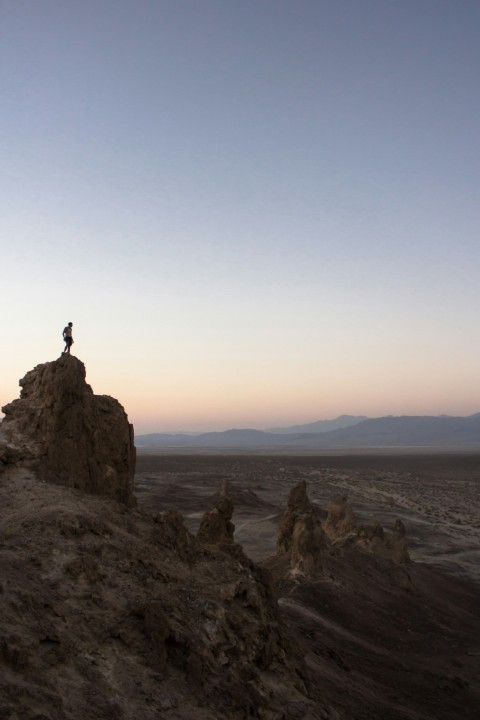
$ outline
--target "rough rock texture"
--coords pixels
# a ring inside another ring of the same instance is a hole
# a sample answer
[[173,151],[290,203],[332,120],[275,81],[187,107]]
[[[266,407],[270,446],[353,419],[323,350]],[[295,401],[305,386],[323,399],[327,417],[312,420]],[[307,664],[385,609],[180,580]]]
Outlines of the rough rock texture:
[[389,559],[398,564],[405,564],[410,562],[410,557],[408,552],[405,528],[401,520],[397,519],[394,524],[392,533],[387,532],[377,523],[373,525],[363,526],[359,526],[357,530],[358,544],[363,546],[372,552],[385,558]]
[[[480,625],[476,615],[478,594],[460,586],[452,587],[446,579],[437,577],[408,561],[404,525],[398,520],[391,534],[384,531],[379,523],[357,527],[352,510],[344,497],[337,497],[332,504],[327,521],[331,538],[322,538],[316,549],[322,563],[308,565],[309,572],[294,573],[291,557],[296,533],[302,533],[309,506],[305,483],[298,483],[291,491],[287,510],[280,523],[277,553],[261,562],[272,572],[279,597],[280,617],[287,620],[305,651],[306,666],[316,678],[323,692],[322,701],[343,720],[404,720],[408,718],[437,718],[464,720],[478,717],[480,685],[475,674],[479,666],[476,639]],[[303,559],[315,557],[315,543],[309,543],[307,551],[299,554]],[[464,648],[455,659],[450,656],[460,643]],[[475,626],[474,639],[468,635]]]
[[29,469],[8,466],[0,476],[0,533],[3,540],[0,553],[0,718],[36,720],[198,720],[258,718],[265,720],[300,720],[306,717],[330,717],[309,694],[302,655],[280,620],[270,573],[251,562],[237,544],[202,545],[186,529],[181,515],[173,511],[153,517],[104,498],[57,485],[41,483]]
[[233,543],[235,526],[231,520],[234,508],[232,500],[228,497],[228,487],[225,480],[222,484],[220,497],[214,508],[205,513],[197,533],[197,537],[198,541],[204,544],[212,544]]
[[[315,706],[300,703],[298,694],[287,700],[283,687],[280,696],[285,701],[284,714],[290,720],[437,720],[477,720],[480,703],[480,657],[477,650],[480,635],[479,586],[441,573],[421,561],[427,556],[419,555],[418,532],[433,533],[432,547],[438,547],[436,529],[424,522],[413,526],[412,553],[416,561],[402,566],[363,547],[356,537],[344,544],[332,542],[322,549],[320,569],[314,575],[292,572],[290,551],[274,554],[279,520],[295,483],[304,478],[320,518],[325,519],[329,499],[340,491],[351,493],[359,523],[379,519],[386,528],[403,508],[406,527],[410,527],[409,489],[415,498],[422,487],[416,476],[417,462],[424,463],[436,478],[447,458],[410,458],[407,467],[415,475],[402,482],[395,468],[404,466],[405,458],[365,457],[320,458],[211,455],[181,455],[140,456],[137,471],[137,490],[142,508],[155,514],[174,505],[186,513],[190,528],[196,531],[201,513],[218,501],[217,487],[220,478],[229,478],[229,494],[235,503],[235,543],[242,542],[273,573],[278,600],[280,629],[294,635],[305,662],[300,675]],[[440,503],[449,490],[458,494],[462,475],[473,476],[471,501],[478,508],[479,458],[465,454],[455,462],[457,476],[450,483],[434,482]],[[202,546],[209,553],[228,552],[233,558],[238,551],[238,544]],[[271,710],[278,711],[278,689],[289,677],[280,674],[271,690]],[[464,531],[470,542],[460,547],[478,558],[478,547],[472,540],[470,524]],[[184,710],[159,713],[163,720],[184,718]],[[237,717],[231,713],[218,713],[210,706],[209,720]],[[276,660],[267,670],[260,671],[262,679],[271,681]],[[393,490],[402,504],[391,502],[387,489]],[[371,484],[372,474],[379,465],[378,484]],[[221,587],[223,567],[218,565],[218,582]],[[282,644],[290,662],[291,645]],[[394,468],[387,483],[385,467]],[[158,492],[163,483],[166,493]]]
[[[308,499],[306,481],[302,480],[293,486],[288,499],[287,508],[279,523],[277,543],[277,561],[273,561],[277,569],[287,561],[288,573],[300,573],[311,578],[320,575],[322,568],[322,556],[327,552],[339,551],[346,547],[372,553],[384,559],[400,565],[410,562],[407,546],[405,528],[400,520],[396,520],[393,533],[385,532],[379,523],[357,526],[355,515],[345,496],[336,496],[330,505],[326,521],[322,524],[318,517],[318,511]],[[411,587],[410,577],[403,573],[397,573],[399,582],[406,587]]]
[[296,522],[292,537],[291,558],[291,569],[309,576],[313,575],[321,568],[321,559],[322,551],[325,546],[325,537],[320,524],[313,514],[306,514],[301,516]]
[[[0,720],[248,720],[402,720],[410,719],[467,720],[479,717],[478,595],[458,584],[421,572],[415,563],[406,568],[391,560],[406,553],[404,525],[397,521],[392,537],[376,524],[347,531],[353,542],[327,541],[303,483],[293,489],[280,529],[279,555],[261,565],[254,564],[233,540],[232,505],[225,488],[213,511],[206,514],[199,538],[190,533],[182,515],[174,509],[153,516],[91,492],[90,475],[78,477],[79,488],[62,486],[53,475],[46,484],[39,473],[57,453],[45,445],[45,428],[51,420],[34,398],[50,398],[37,388],[18,403],[1,434],[8,439],[0,453],[0,556]],[[115,467],[117,445],[104,443],[113,455],[102,455],[104,465]],[[50,431],[51,444],[65,441],[64,434]],[[61,359],[66,371],[71,358]]]
[[301,481],[292,488],[288,501],[287,508],[280,521],[277,542],[277,554],[288,553],[290,557],[290,569],[308,575],[314,574],[320,567],[322,550],[325,545],[325,539],[317,511],[308,498],[305,481]]
[[160,548],[175,551],[185,562],[192,562],[194,557],[195,549],[194,539],[186,527],[184,518],[182,514],[174,509],[171,509],[161,514],[157,514],[154,518],[155,525],[152,531],[151,538],[152,542]]
[[135,451],[132,427],[121,404],[111,397],[95,395],[85,380],[85,368],[82,362],[66,353],[58,360],[37,366],[20,381],[22,389],[20,398],[3,407],[5,418],[1,426],[0,445],[0,460],[5,464],[22,461],[35,469],[40,480],[72,487],[88,492],[112,497],[128,505],[133,503],[133,482],[135,467]]
[[59,360],[36,367],[21,380],[22,397],[4,408],[6,418],[1,429],[0,502],[0,714],[1,720],[159,720],[168,717],[186,720],[211,720],[215,717],[299,720],[316,706],[307,690],[303,657],[280,620],[270,572],[254,564],[233,541],[232,505],[225,483],[216,506],[204,516],[197,538],[188,531],[183,516],[174,509],[151,517],[133,508],[132,489],[135,454],[132,429],[120,404],[111,398],[95,396],[85,381],[85,367],[76,358],[66,355]]
[[323,527],[325,533],[332,542],[344,537],[355,531],[356,527],[356,520],[352,509],[348,503],[346,496],[337,496],[332,501],[328,511],[328,515]]
[[355,515],[345,496],[337,496],[330,505],[327,518],[323,526],[326,535],[333,544],[339,546],[349,544],[368,551],[399,564],[407,564],[410,560],[407,544],[405,527],[400,520],[396,519],[392,533],[386,532],[378,522],[370,525],[357,525]]

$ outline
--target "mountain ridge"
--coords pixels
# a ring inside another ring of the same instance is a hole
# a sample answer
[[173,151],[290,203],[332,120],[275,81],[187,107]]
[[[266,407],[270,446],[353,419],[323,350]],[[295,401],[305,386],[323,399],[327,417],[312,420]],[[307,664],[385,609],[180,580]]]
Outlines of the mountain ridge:
[[276,433],[247,428],[204,433],[195,436],[182,434],[154,433],[136,436],[136,444],[139,449],[180,447],[187,448],[233,448],[310,449],[331,449],[403,447],[424,447],[441,448],[450,447],[471,448],[480,447],[480,412],[469,416],[385,416],[377,418],[370,418],[349,426],[318,433],[309,432],[297,433]]
[[369,418],[364,415],[360,415],[356,416],[352,415],[343,414],[333,419],[320,420],[309,423],[300,424],[284,427],[267,428],[265,432],[280,434],[325,432],[355,425]]

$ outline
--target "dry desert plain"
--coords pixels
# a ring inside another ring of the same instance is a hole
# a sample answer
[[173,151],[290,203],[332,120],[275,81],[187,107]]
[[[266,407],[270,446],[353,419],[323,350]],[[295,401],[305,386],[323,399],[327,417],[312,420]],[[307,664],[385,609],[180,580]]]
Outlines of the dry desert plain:
[[404,569],[383,563],[367,552],[326,552],[322,572],[314,582],[296,578],[277,581],[281,615],[304,648],[306,661],[319,684],[324,700],[338,717],[359,720],[464,720],[480,717],[480,455],[467,453],[296,456],[228,455],[138,455],[135,492],[141,509],[154,514],[173,507],[182,512],[191,531],[195,533],[203,514],[218,500],[221,481],[227,479],[234,506],[235,540],[256,563],[274,555],[278,523],[293,485],[305,479],[310,500],[317,506],[320,517],[325,517],[332,497],[346,494],[360,525],[378,522],[388,531],[398,517],[404,522],[411,561]]
[[410,555],[414,561],[430,564],[458,577],[471,578],[480,583],[480,454],[460,454],[303,456],[193,455],[139,455],[137,459],[136,494],[141,508],[153,512],[160,512],[173,507],[185,515],[190,531],[195,532],[205,511],[213,505],[224,477],[229,480],[229,493],[234,502],[235,540],[241,544],[252,559],[259,560],[274,552],[278,514],[285,509],[290,490],[298,480],[306,480],[309,497],[325,515],[331,500],[337,495],[346,495],[360,521],[364,523],[378,522],[388,530],[399,517],[406,527]]

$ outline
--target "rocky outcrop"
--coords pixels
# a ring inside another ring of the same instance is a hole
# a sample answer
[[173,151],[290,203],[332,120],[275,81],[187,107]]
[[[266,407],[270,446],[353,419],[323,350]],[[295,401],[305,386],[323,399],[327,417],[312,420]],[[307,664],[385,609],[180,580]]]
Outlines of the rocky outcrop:
[[228,484],[224,480],[221,490],[220,497],[214,508],[206,512],[203,517],[197,533],[197,540],[203,544],[212,544],[233,543],[235,526],[231,520],[233,513],[234,506],[232,501],[228,495]]
[[85,379],[85,368],[82,362],[73,356],[65,354],[58,360],[39,365],[20,379],[21,397],[2,408],[6,416],[1,426],[0,447],[4,445],[0,457],[4,464],[21,461],[34,469],[41,480],[77,488],[83,491],[112,497],[128,505],[133,504],[133,482],[135,467],[135,451],[132,427],[123,408],[118,401],[108,396],[95,395]]
[[357,531],[358,545],[363,546],[371,552],[382,557],[393,561],[398,564],[405,564],[410,562],[410,557],[408,552],[405,527],[401,520],[397,519],[394,524],[393,531],[390,533],[386,531],[377,523],[373,525],[363,525],[358,527]]
[[336,496],[332,501],[329,508],[327,518],[323,526],[323,528],[329,540],[333,542],[339,539],[347,536],[356,530],[356,520],[352,509],[348,503],[346,496]]
[[293,487],[290,493],[286,510],[280,521],[277,542],[277,554],[288,553],[290,557],[290,570],[308,575],[312,575],[319,569],[321,560],[321,552],[325,545],[325,538],[316,509],[311,503],[307,494],[305,481],[301,481]]
[[195,540],[194,536],[190,534],[185,524],[185,519],[181,513],[173,509],[170,509],[165,512],[159,514],[154,517],[154,526],[151,537],[152,542],[159,547],[163,549],[167,549],[178,555],[184,561],[189,562],[193,562],[195,551]]
[[[450,654],[456,645],[461,616],[466,608],[468,620],[464,626],[466,642],[473,648],[477,636],[470,638],[469,626],[478,625],[478,586],[474,590],[460,613],[454,597],[462,592],[458,585],[451,596],[444,581],[429,568],[415,563],[408,564],[405,529],[400,520],[396,521],[392,533],[383,529],[380,523],[360,525],[346,497],[335,497],[324,526],[328,532],[317,556],[321,562],[304,573],[291,571],[297,563],[292,558],[296,532],[301,533],[302,517],[311,518],[305,482],[292,487],[287,509],[280,521],[276,554],[265,559],[262,564],[272,572],[279,597],[280,616],[300,631],[303,646],[311,651],[305,655],[307,665],[316,664],[319,672],[318,685],[327,700],[326,687],[331,686],[330,698],[336,712],[330,717],[402,720],[407,706],[417,716],[451,719],[477,718],[478,710],[471,702],[473,682],[467,689],[463,681],[471,682],[464,674],[464,655],[450,664]],[[447,678],[454,663],[460,674],[453,681],[461,689],[455,697]],[[342,477],[332,484],[328,475],[324,487],[315,490],[317,498],[333,485],[342,485]],[[478,679],[478,660],[474,659],[469,677]],[[348,708],[345,699],[355,694],[357,686],[361,695]],[[304,558],[312,555],[312,545],[298,554]],[[422,680],[418,683],[418,671],[423,663]],[[299,472],[305,472],[305,465],[298,463]],[[397,702],[403,685],[403,701]],[[312,716],[316,718],[325,717],[321,711]],[[385,515],[390,516],[391,508],[386,506]],[[390,704],[393,687],[395,691],[394,702]],[[418,708],[432,708],[422,712]]]
[[281,621],[270,573],[254,564],[235,543],[203,544],[187,531],[181,514],[172,510],[154,517],[91,494],[79,494],[66,487],[40,482],[30,469],[9,467],[3,474],[0,486],[0,537],[0,717],[57,720],[157,719],[208,720],[214,718],[278,720],[303,717],[316,707],[307,690],[304,662],[300,651]]
[[317,509],[308,499],[306,481],[301,481],[292,488],[288,499],[287,508],[279,523],[276,556],[267,560],[267,566],[273,570],[277,579],[286,573],[290,576],[300,573],[308,578],[313,578],[322,572],[322,558],[328,553],[342,552],[344,548],[367,551],[393,563],[401,565],[410,562],[407,546],[405,529],[400,520],[396,521],[393,533],[386,532],[379,523],[368,525],[358,525],[353,511],[345,496],[336,496],[331,503],[325,523],[321,523]]
[[[47,720],[103,720],[114,718],[155,720],[173,708],[175,717],[204,720],[214,716],[283,720],[285,703],[297,702],[302,711],[311,705],[303,680],[304,662],[281,624],[270,572],[254,564],[233,540],[233,505],[224,482],[218,502],[204,517],[196,537],[189,532],[183,516],[173,508],[154,517],[125,507],[135,505],[132,494],[135,457],[132,428],[121,405],[112,398],[95,395],[85,380],[85,367],[75,356],[63,355],[59,360],[38,366],[21,380],[21,397],[3,408],[6,416],[1,428],[0,537],[0,718],[35,717]],[[271,689],[278,682],[281,686],[273,699]]]
[[337,496],[330,505],[327,518],[323,526],[325,533],[333,545],[342,546],[349,545],[365,549],[372,553],[399,564],[404,564],[410,561],[407,546],[405,527],[400,520],[396,519],[392,533],[387,532],[378,522],[368,525],[358,525],[355,515],[345,496]]

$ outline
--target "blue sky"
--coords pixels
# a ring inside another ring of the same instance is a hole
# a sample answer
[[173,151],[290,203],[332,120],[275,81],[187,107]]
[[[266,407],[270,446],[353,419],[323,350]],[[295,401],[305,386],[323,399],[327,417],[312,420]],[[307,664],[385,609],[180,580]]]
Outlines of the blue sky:
[[306,422],[343,413],[382,414],[468,413],[478,411],[480,230],[480,92],[480,5],[474,1],[347,0],[341,1],[119,0],[0,0],[1,180],[2,331],[0,404],[18,396],[18,379],[34,365],[56,358],[62,348],[60,333],[67,320],[74,321],[75,353],[87,366],[87,378],[97,393],[115,395],[124,405],[137,431],[255,427]]

